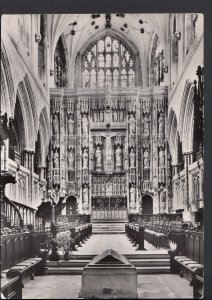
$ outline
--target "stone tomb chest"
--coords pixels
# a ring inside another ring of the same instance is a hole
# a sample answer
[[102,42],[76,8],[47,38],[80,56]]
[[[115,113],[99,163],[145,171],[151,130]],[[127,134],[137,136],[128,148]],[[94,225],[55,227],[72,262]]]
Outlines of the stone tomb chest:
[[95,299],[133,299],[137,298],[137,275],[136,268],[123,255],[119,254],[111,249],[108,249],[103,253],[97,256],[84,268],[82,276],[82,288],[80,293],[80,297],[88,299],[90,298]]

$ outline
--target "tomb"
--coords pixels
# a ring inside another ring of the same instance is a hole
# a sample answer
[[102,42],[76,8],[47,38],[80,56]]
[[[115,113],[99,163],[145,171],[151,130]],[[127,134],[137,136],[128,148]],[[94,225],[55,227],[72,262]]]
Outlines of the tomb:
[[91,299],[133,299],[137,298],[137,275],[136,268],[129,261],[126,257],[116,252],[111,249],[108,249],[103,253],[94,257],[92,261],[84,268],[82,276],[82,288],[79,296],[82,298]]

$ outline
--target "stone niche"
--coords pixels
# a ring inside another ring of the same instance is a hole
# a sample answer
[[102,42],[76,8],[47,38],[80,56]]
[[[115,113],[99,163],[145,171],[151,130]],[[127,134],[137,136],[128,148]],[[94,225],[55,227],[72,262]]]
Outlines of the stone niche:
[[97,256],[84,268],[82,276],[82,288],[79,296],[82,298],[91,299],[137,299],[137,275],[136,268],[131,264],[127,258],[111,249],[108,249],[103,253]]

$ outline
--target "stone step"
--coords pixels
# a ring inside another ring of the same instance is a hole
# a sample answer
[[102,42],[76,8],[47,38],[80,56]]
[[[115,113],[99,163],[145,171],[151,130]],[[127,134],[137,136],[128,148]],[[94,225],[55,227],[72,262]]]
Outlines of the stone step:
[[45,274],[48,275],[82,275],[82,274],[84,267],[65,267],[67,268],[61,267],[49,267],[51,268],[46,268],[45,270]]
[[[58,261],[60,262],[48,261],[46,263],[46,267],[51,268],[56,268],[79,267],[84,267],[91,261],[89,260],[72,260],[68,261]],[[170,263],[169,259],[131,259],[130,262],[136,267],[140,267],[147,266],[151,267],[152,266],[168,266],[169,268]]]
[[[84,267],[49,267],[45,269],[45,274],[48,275],[81,275],[83,271]],[[140,274],[166,274],[170,273],[170,267],[168,266],[145,266],[141,267],[136,267],[137,273]]]
[[[130,260],[135,259],[139,260],[142,259],[170,259],[170,257],[168,253],[156,253],[148,251],[144,251],[141,255],[141,253],[123,254],[125,256]],[[71,255],[71,260],[89,260],[89,261],[95,257],[97,255],[95,254],[76,254],[78,253]]]
[[169,274],[170,272],[170,267],[168,266],[160,266],[148,267],[144,266],[146,267],[136,267],[137,273],[138,274]]

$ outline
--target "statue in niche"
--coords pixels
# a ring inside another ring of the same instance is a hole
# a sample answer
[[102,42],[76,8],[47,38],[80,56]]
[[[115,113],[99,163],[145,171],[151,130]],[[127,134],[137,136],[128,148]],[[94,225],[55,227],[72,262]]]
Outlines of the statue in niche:
[[162,113],[161,112],[158,122],[158,130],[159,134],[163,134],[164,132],[164,117]]
[[163,149],[161,146],[159,153],[159,166],[161,167],[165,166],[165,154]]
[[131,134],[135,134],[135,119],[133,115],[134,114],[130,114],[129,121],[129,133]]
[[112,150],[111,137],[109,134],[107,134],[106,139],[106,159],[107,161],[111,161]]
[[74,150],[70,149],[68,152],[68,168],[70,169],[74,169]]
[[130,189],[130,202],[133,203],[135,202],[135,188],[133,183]]
[[88,168],[88,154],[87,149],[84,149],[83,152],[82,156],[83,160],[83,168]]
[[97,111],[95,110],[93,110],[93,122],[98,122],[98,118]]
[[130,152],[130,168],[134,168],[135,166],[135,153],[133,147]]
[[147,116],[146,114],[143,120],[143,131],[144,135],[149,135],[150,130],[149,129],[149,120]]
[[59,168],[59,153],[57,152],[55,152],[53,156],[53,164],[54,168]]
[[116,168],[118,168],[122,167],[122,150],[119,144],[115,152],[116,158]]
[[104,113],[102,109],[101,109],[99,113],[99,118],[100,122],[104,122]]
[[101,168],[102,166],[102,155],[101,150],[99,146],[97,146],[96,153],[95,152],[96,160],[96,166],[97,168]]
[[165,183],[165,170],[163,169],[162,168],[159,172],[159,182],[164,183]]
[[160,203],[162,203],[166,201],[166,194],[164,190],[163,189],[160,193]]
[[113,113],[113,120],[114,122],[118,122],[118,115],[117,110],[114,110]]
[[146,150],[144,152],[144,168],[149,168],[149,151],[147,147]]
[[83,135],[88,133],[88,122],[87,117],[84,113],[83,115],[82,120],[82,133]]
[[59,120],[57,115],[55,115],[53,121],[53,134],[58,134],[59,132]]
[[68,134],[70,135],[74,135],[74,120],[72,115],[70,115],[68,121]]
[[122,109],[120,109],[119,120],[120,122],[124,122],[124,110]]
[[88,204],[88,189],[89,188],[85,187],[83,189],[83,202],[86,204]]

